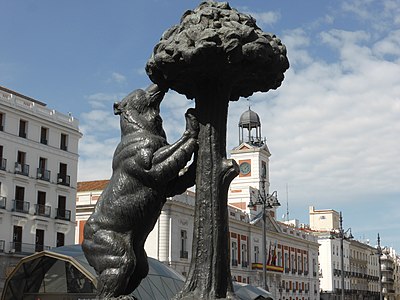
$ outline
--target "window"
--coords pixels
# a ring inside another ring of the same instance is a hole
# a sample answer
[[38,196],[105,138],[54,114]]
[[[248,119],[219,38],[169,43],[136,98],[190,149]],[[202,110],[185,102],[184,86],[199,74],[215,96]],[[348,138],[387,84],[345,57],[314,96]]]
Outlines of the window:
[[187,243],[187,231],[185,230],[181,230],[181,245],[180,258],[184,258],[186,259],[188,258]]
[[19,127],[19,137],[26,138],[27,136],[27,121],[23,120],[20,120]]
[[259,261],[259,248],[258,246],[254,246],[254,263],[258,263]]
[[37,178],[43,180],[50,181],[50,172],[51,171],[47,170],[47,159],[42,157],[40,157],[39,160],[39,165],[37,171]]
[[4,131],[4,118],[5,120],[4,115],[3,113],[0,113],[0,131]]
[[247,260],[248,262],[247,255],[247,246],[246,244],[242,244],[241,247],[241,255],[242,263],[242,267],[247,267]]
[[13,231],[13,245],[12,250],[13,248],[15,252],[18,253],[22,252],[22,226],[15,226],[14,224]]
[[292,272],[295,272],[296,265],[295,264],[295,258],[294,254],[291,254],[290,263],[292,270]]
[[60,144],[60,149],[66,151],[67,151],[68,147],[68,135],[62,133],[61,135]]
[[42,144],[47,145],[48,143],[48,128],[44,127],[41,127],[40,142]]
[[2,185],[2,184],[0,181],[0,209],[6,209],[6,197],[2,196],[2,192],[1,194],[2,188],[1,189]]
[[65,234],[63,233],[57,232],[56,239],[56,247],[59,247],[64,246],[65,242]]
[[282,263],[282,254],[279,250],[278,252],[278,261],[277,265],[281,267],[283,266]]
[[26,153],[21,151],[18,151],[17,154],[17,161],[15,165],[15,173],[27,176],[29,176],[29,165],[26,164]]
[[308,272],[308,258],[306,257],[304,257],[304,272]]
[[235,241],[231,243],[231,252],[232,262],[232,266],[236,266],[238,265],[237,256],[237,244]]
[[46,192],[42,191],[38,191],[37,196],[37,203],[35,206],[35,214],[38,215],[43,216],[50,217],[50,207],[48,206],[46,206]]
[[67,175],[67,164],[61,163],[60,163],[59,168],[58,178],[57,182],[60,184],[68,186],[70,185],[70,177],[71,176]]
[[300,273],[302,270],[302,260],[300,256],[297,257],[297,264],[298,262],[297,266],[298,264],[297,268]]
[[64,196],[59,195],[58,198],[58,206],[56,210],[56,218],[70,221],[71,213],[71,211],[70,210],[66,210],[66,197]]
[[262,178],[266,178],[267,176],[267,166],[265,161],[262,161],[261,168],[261,176]]
[[6,170],[6,160],[7,159],[3,158],[3,147],[4,146],[0,145],[0,170]]
[[287,269],[288,271],[290,263],[289,262],[289,257],[288,253],[284,253],[285,260],[284,264],[285,262],[285,269]]
[[13,205],[13,211],[25,213],[28,213],[29,211],[29,202],[25,202],[24,199],[25,188],[20,186],[16,186],[15,191],[15,197]]
[[35,247],[35,251],[38,252],[39,252],[44,250],[44,230],[38,229],[36,229]]

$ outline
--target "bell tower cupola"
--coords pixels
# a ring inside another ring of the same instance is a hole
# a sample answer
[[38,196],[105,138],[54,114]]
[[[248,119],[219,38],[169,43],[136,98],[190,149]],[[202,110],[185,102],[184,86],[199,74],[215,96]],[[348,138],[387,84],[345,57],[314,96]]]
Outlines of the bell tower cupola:
[[260,119],[257,113],[253,111],[250,108],[242,114],[239,121],[239,145],[245,143],[256,146],[261,146],[265,143],[262,139],[261,130],[261,124]]

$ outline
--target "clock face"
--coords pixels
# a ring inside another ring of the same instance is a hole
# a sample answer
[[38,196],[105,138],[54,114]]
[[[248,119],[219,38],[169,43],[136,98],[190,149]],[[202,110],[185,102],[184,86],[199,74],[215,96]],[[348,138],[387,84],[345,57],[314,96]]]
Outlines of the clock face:
[[250,163],[244,162],[240,164],[240,172],[244,175],[246,175],[250,173],[251,169],[251,165],[249,164]]

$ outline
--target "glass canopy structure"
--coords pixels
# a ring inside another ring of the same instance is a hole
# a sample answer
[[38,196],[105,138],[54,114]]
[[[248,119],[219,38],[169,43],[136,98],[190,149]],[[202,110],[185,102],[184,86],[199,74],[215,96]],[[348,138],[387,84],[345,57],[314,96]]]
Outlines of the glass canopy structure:
[[[65,246],[44,251],[22,258],[11,274],[7,277],[2,295],[1,300],[42,300],[65,299],[72,300],[85,299],[96,299],[96,289],[97,283],[95,270],[89,265],[81,249],[81,245],[73,245],[71,246]],[[137,299],[148,300],[168,300],[174,297],[181,289],[184,283],[185,278],[167,266],[152,258],[148,258],[149,262],[149,274],[141,283],[139,287],[135,290],[133,294]],[[262,289],[248,285],[241,285],[234,283],[234,288],[236,293],[239,298],[244,300],[265,299],[272,299],[269,292]]]

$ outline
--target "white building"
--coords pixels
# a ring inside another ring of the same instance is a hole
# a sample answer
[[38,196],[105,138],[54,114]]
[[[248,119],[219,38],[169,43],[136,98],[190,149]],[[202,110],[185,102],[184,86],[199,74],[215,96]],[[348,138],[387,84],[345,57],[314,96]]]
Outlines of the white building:
[[[303,229],[292,225],[279,222],[275,219],[275,208],[268,209],[266,228],[267,248],[264,253],[262,242],[263,230],[261,214],[261,206],[254,209],[247,208],[250,200],[255,201],[265,185],[265,193],[269,192],[269,161],[270,153],[266,144],[261,138],[261,125],[258,115],[249,109],[242,115],[239,125],[241,132],[240,145],[231,151],[231,158],[235,159],[240,166],[241,174],[232,181],[228,196],[231,272],[233,280],[254,285],[263,286],[263,254],[267,255],[267,284],[275,299],[302,300],[314,300],[319,299],[318,254],[318,245],[316,237]],[[146,241],[145,248],[148,256],[155,258],[167,264],[183,275],[188,273],[191,261],[195,195],[192,191],[168,199],[154,228]],[[104,180],[78,183],[77,204],[77,214],[76,243],[81,242],[83,237],[83,226],[93,210],[95,204],[108,181]],[[248,137],[243,137],[244,129],[248,129]],[[250,134],[253,130],[257,132],[254,137]]]
[[0,262],[0,289],[7,272],[17,263],[21,256],[52,247],[74,243],[75,214],[78,154],[78,142],[82,135],[79,131],[79,121],[70,115],[64,115],[49,108],[43,103],[0,86]]
[[[313,207],[310,207],[309,211],[311,230],[318,237],[318,241],[320,245],[319,252],[319,267],[320,277],[321,299],[340,299],[343,286],[344,288],[345,299],[379,299],[379,264],[378,260],[377,249],[371,246],[367,243],[355,240],[352,235],[350,229],[344,230],[341,224],[341,215],[336,211],[332,209],[317,210]],[[341,236],[343,236],[343,251],[341,248]],[[343,267],[342,264],[342,254],[343,256]]]

